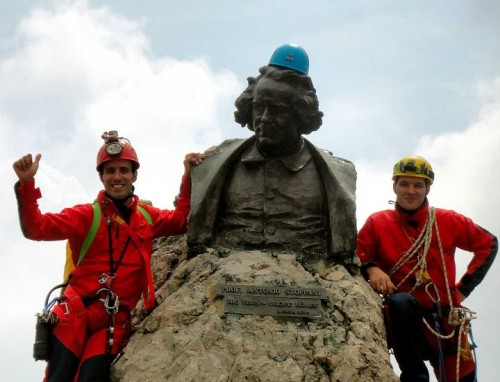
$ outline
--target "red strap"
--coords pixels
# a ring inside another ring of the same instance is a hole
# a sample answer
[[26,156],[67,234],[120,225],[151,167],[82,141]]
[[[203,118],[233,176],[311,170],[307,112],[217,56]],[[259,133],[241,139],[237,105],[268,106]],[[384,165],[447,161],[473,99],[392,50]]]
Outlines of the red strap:
[[144,302],[146,309],[150,310],[154,308],[155,304],[155,293],[153,280],[149,256],[141,248],[138,243],[138,239],[136,235],[130,228],[127,224],[122,225],[127,231],[133,243],[134,244],[144,260],[146,270],[146,274],[147,284],[143,291],[143,296]]
[[64,296],[68,301],[69,299],[70,309],[73,313],[74,312],[79,315],[85,312],[86,310],[85,306],[80,296],[74,291],[73,287],[69,284],[68,284],[65,289],[63,297]]

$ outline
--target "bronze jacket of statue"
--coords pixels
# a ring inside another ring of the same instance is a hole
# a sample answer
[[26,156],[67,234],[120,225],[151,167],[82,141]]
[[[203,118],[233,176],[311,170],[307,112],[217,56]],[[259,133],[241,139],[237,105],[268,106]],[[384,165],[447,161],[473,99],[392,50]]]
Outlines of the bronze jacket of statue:
[[[188,243],[190,256],[194,256],[202,252],[205,247],[213,245],[215,241],[215,230],[220,203],[224,191],[225,183],[235,162],[241,155],[244,150],[255,142],[255,136],[245,139],[236,139],[226,140],[217,147],[207,150],[207,156],[202,165],[192,169],[192,181],[191,210],[188,222]],[[348,265],[358,263],[355,257],[356,235],[355,200],[356,174],[355,168],[353,163],[344,159],[333,156],[330,152],[316,147],[305,139],[304,141],[312,155],[325,188],[328,210],[329,236],[331,249],[324,256],[327,260]]]

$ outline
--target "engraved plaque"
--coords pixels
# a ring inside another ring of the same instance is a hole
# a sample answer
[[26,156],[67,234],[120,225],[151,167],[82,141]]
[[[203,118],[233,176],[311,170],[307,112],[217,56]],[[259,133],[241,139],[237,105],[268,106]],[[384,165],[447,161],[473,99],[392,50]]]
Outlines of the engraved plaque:
[[322,316],[322,311],[321,300],[327,299],[327,294],[325,289],[320,287],[275,286],[271,285],[253,285],[225,284],[217,283],[217,295],[224,297],[224,313],[282,316],[287,316],[317,318]]

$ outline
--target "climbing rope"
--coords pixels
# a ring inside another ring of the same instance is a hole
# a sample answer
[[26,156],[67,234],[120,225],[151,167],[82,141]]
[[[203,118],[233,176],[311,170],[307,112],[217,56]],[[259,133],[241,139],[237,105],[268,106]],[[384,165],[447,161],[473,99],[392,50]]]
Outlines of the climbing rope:
[[[448,317],[448,323],[455,328],[448,334],[442,334],[433,329],[426,319],[422,318],[425,325],[430,331],[433,334],[440,339],[451,339],[455,333],[456,328],[458,327],[458,337],[456,367],[456,380],[459,381],[460,356],[465,360],[469,360],[472,356],[469,343],[467,339],[471,326],[470,320],[477,318],[476,313],[464,307],[454,307],[448,277],[446,264],[437,222],[435,208],[430,206],[427,217],[421,232],[408,250],[403,253],[401,258],[387,274],[391,276],[410,260],[417,257],[416,264],[400,282],[395,286],[398,288],[412,275],[416,275],[416,283],[408,293],[412,293],[416,288],[424,283],[427,284],[432,281],[427,271],[426,257],[431,244],[433,228],[435,232],[441,259],[447,296],[450,306],[450,311]],[[462,348],[462,335],[466,341]],[[436,300],[439,304],[439,293]]]

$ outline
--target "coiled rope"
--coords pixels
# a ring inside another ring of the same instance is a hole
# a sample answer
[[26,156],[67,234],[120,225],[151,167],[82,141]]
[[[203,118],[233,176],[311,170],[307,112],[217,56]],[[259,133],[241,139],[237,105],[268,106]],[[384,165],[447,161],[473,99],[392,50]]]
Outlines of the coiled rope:
[[[470,320],[477,318],[476,313],[464,307],[454,307],[450,288],[445,259],[436,218],[435,207],[430,207],[427,217],[422,230],[409,249],[405,251],[400,259],[389,272],[388,275],[391,276],[410,260],[417,256],[416,264],[411,270],[396,286],[398,288],[412,275],[417,274],[415,285],[408,293],[412,293],[417,287],[426,282],[432,282],[428,277],[426,260],[427,254],[431,244],[433,227],[435,231],[440,253],[447,295],[450,306],[450,311],[448,317],[448,323],[454,327],[459,327],[456,364],[456,380],[459,381],[460,356],[463,352],[465,358],[470,352],[468,341],[467,342],[462,353],[462,335],[466,338],[470,329]],[[455,333],[454,328],[449,334],[443,335],[434,330],[424,317],[422,318],[425,325],[434,335],[442,339],[451,339]]]

